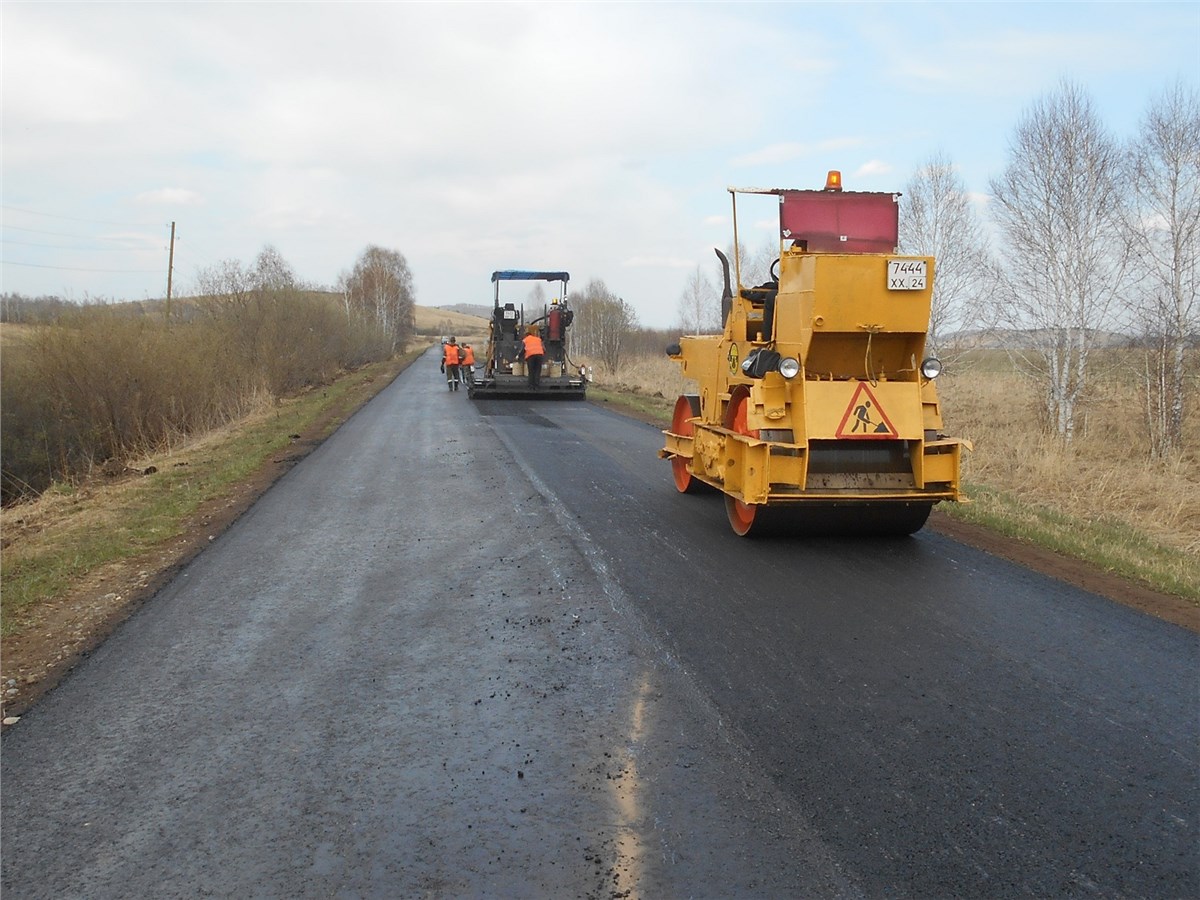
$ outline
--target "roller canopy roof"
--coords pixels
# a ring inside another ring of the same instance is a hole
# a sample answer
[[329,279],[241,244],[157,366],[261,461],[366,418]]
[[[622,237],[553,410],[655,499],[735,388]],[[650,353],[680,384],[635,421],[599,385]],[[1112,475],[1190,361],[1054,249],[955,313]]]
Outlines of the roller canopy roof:
[[565,272],[533,271],[516,270],[493,271],[491,278],[492,282],[512,280],[539,280],[569,282],[569,274]]

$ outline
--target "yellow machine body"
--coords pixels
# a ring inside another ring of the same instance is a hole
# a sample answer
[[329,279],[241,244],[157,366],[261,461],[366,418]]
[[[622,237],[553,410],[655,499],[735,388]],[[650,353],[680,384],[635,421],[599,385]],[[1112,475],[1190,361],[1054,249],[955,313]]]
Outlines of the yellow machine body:
[[[925,355],[935,260],[886,252],[828,252],[810,249],[815,240],[783,240],[776,279],[758,287],[730,292],[727,262],[724,334],[684,337],[667,352],[698,385],[698,394],[680,397],[660,457],[671,459],[677,488],[687,493],[704,484],[725,493],[731,526],[741,535],[794,526],[817,533],[829,531],[908,533],[920,529],[935,502],[961,500],[960,463],[965,441],[945,436],[935,382],[922,371],[934,371]],[[895,204],[894,195],[861,195],[882,211],[881,197]],[[772,192],[784,197],[820,192]]]

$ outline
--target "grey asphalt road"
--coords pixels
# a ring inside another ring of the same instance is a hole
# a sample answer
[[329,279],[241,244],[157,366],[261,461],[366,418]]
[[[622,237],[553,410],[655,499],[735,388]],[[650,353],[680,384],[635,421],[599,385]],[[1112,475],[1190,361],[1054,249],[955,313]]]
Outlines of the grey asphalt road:
[[719,498],[676,494],[654,429],[582,403],[474,401],[447,391],[432,356],[404,374],[302,463],[3,738],[0,886],[7,897],[825,897],[1200,897],[1197,636],[930,533],[893,541],[740,540],[728,530]]

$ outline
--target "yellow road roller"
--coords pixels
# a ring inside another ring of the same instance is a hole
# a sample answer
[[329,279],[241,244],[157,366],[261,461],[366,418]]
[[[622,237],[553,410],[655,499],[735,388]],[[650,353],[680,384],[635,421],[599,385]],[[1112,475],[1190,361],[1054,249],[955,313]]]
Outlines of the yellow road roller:
[[660,457],[670,460],[676,488],[683,494],[713,488],[723,493],[730,526],[741,537],[774,533],[874,535],[908,535],[920,529],[939,501],[964,501],[960,483],[960,458],[969,441],[946,436],[935,384],[942,364],[925,350],[936,261],[931,257],[898,255],[898,193],[842,191],[840,172],[830,172],[824,190],[729,188],[733,207],[735,262],[738,258],[738,195],[757,194],[778,197],[780,249],[767,281],[754,287],[743,286],[737,262],[732,290],[729,259],[718,250],[723,272],[723,334],[686,336],[666,349],[699,392],[679,396]]

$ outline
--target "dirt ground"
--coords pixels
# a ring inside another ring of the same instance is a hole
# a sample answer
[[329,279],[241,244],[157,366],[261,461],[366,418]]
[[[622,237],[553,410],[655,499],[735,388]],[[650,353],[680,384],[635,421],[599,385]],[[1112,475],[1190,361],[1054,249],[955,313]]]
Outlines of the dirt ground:
[[[232,494],[202,507],[185,525],[184,534],[155,551],[107,567],[95,573],[71,593],[39,608],[21,633],[5,637],[0,652],[0,683],[3,687],[2,714],[5,725],[13,724],[37,699],[50,690],[142,604],[152,597],[277,481],[320,443],[329,423],[326,418],[295,439],[288,451],[274,458]],[[1091,566],[953,519],[935,510],[927,527],[976,548],[1056,578],[1199,633],[1200,609],[1181,598],[1162,594]]]

